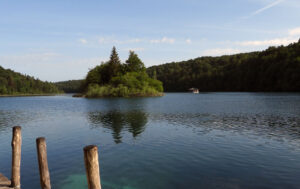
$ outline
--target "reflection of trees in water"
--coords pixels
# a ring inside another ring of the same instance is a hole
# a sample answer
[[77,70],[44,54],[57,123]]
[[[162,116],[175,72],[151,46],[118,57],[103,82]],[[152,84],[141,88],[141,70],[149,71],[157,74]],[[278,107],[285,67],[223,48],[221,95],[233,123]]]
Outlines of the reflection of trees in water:
[[134,138],[136,137],[140,134],[145,130],[145,126],[148,120],[147,115],[146,113],[141,111],[136,110],[134,111],[125,112],[115,111],[110,111],[105,113],[101,112],[90,112],[88,115],[90,121],[97,127],[101,126],[112,130],[112,134],[114,139],[116,143],[120,143],[122,142],[122,138],[121,134],[123,130],[126,130],[132,134]]

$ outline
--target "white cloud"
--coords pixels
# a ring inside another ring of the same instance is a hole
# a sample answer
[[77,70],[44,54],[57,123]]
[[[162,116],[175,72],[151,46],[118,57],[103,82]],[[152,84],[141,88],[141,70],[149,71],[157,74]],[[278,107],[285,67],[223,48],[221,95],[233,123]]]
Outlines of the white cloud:
[[[155,39],[137,38],[121,39],[117,39],[113,37],[99,37],[95,38],[96,39],[91,41],[95,41],[98,44],[136,44],[141,43],[160,44],[174,44],[176,40],[177,39],[166,37],[164,37]],[[78,40],[83,44],[87,43],[87,40],[83,38]],[[192,42],[191,39],[187,38],[189,39],[184,40],[184,42],[189,44]],[[91,43],[90,41],[89,43]]]
[[102,37],[98,38],[98,43],[101,44],[126,44],[139,43],[143,41],[143,39],[135,38],[123,40],[116,39],[111,37]]
[[38,63],[51,61],[51,60],[56,58],[60,56],[60,54],[51,52],[45,52],[41,53],[32,53],[17,55],[4,55],[0,56],[0,60],[3,64],[7,63],[22,64],[28,62],[36,62]]
[[164,43],[173,44],[175,41],[175,39],[166,37],[164,37],[160,39],[154,39],[150,40],[150,43]]
[[262,40],[246,41],[236,42],[237,45],[244,46],[272,46],[287,45],[289,44],[297,41],[297,39],[289,38],[276,38],[278,39]]
[[184,41],[188,44],[191,44],[192,43],[191,39],[187,39]]
[[252,13],[251,16],[253,16],[261,13],[279,4],[283,2],[284,1],[286,0],[277,0],[275,1],[274,2],[269,4],[264,7],[257,10]]
[[287,0],[275,0],[277,1],[272,1],[274,2],[270,3],[263,7],[251,13],[247,16],[242,17],[241,19],[248,19],[267,10],[278,5],[283,2]]
[[203,54],[205,56],[212,56],[227,55],[236,54],[241,52],[241,51],[237,49],[227,48],[217,48],[215,49],[210,49],[203,51],[202,55]]
[[137,38],[133,38],[135,39],[130,39],[124,42],[129,43],[138,43],[143,41],[144,40]]
[[87,40],[83,38],[82,38],[78,40],[80,43],[85,44],[87,43]]
[[97,57],[89,58],[74,58],[73,56],[63,55],[51,52],[46,52],[42,53],[34,53],[20,54],[0,55],[0,59],[1,65],[5,68],[14,70],[14,71],[33,76],[42,80],[55,81],[59,81],[73,79],[80,79],[85,77],[89,69],[94,67],[99,64],[108,58]]
[[130,48],[122,49],[125,51],[130,51],[141,52],[145,50],[144,48],[139,47],[137,48]]
[[293,36],[298,35],[299,37],[300,33],[300,27],[299,27],[297,28],[296,28],[289,30],[289,35]]

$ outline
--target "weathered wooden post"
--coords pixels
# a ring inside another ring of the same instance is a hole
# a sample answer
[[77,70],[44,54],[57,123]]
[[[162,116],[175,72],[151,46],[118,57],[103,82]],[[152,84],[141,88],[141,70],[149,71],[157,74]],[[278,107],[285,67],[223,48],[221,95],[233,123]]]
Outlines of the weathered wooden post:
[[11,144],[12,148],[12,166],[11,183],[11,187],[18,188],[20,188],[21,183],[20,182],[20,175],[21,157],[21,147],[22,143],[21,128],[20,126],[17,126],[13,127],[13,136]]
[[37,151],[39,167],[40,176],[40,180],[41,188],[44,189],[51,189],[50,178],[49,170],[48,167],[47,154],[46,141],[44,137],[41,137],[36,139]]
[[89,145],[84,148],[84,157],[86,172],[87,180],[89,189],[101,189],[100,179],[100,175],[98,157],[98,147],[94,145]]

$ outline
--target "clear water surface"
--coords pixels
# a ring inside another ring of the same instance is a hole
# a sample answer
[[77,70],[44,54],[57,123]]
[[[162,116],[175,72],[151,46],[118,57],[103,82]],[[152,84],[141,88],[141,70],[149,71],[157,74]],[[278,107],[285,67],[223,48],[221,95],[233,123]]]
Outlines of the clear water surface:
[[35,139],[42,136],[46,137],[48,152],[48,160],[51,177],[52,189],[72,189],[87,188],[83,156],[83,147],[92,144],[98,145],[102,188],[107,189],[144,189],[163,188],[167,189],[182,188],[202,188],[206,189],[215,188],[273,188],[300,188],[300,93],[203,93],[199,94],[179,93],[167,93],[164,97],[144,98],[118,98],[96,99],[73,98],[69,96],[35,97],[8,97],[0,98],[0,171],[9,177],[11,169],[11,128],[15,125],[21,125],[23,134],[21,180],[23,189],[31,189],[40,188]]

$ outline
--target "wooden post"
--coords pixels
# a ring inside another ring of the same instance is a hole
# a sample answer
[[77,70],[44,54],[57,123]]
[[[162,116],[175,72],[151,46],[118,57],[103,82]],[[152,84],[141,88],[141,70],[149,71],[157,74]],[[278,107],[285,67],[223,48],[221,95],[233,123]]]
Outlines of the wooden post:
[[36,139],[37,151],[39,167],[40,176],[40,180],[41,188],[44,189],[51,189],[50,178],[49,170],[48,167],[47,154],[46,141],[44,137],[41,137]]
[[89,145],[84,148],[84,157],[86,172],[87,180],[89,189],[101,189],[100,179],[100,175],[98,157],[98,147],[94,145]]
[[21,157],[21,149],[22,139],[21,132],[21,128],[20,126],[16,126],[14,127],[13,128],[13,136],[11,144],[12,148],[12,166],[11,183],[11,187],[18,188],[20,188],[21,183],[20,182],[20,175]]

